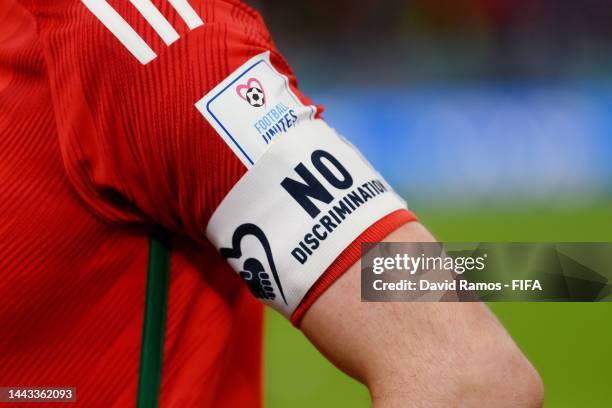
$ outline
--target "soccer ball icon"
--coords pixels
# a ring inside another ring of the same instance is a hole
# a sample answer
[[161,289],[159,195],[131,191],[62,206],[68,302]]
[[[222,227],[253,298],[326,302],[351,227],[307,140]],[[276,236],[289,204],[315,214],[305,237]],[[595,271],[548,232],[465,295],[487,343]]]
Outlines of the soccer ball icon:
[[246,95],[246,99],[249,104],[254,107],[260,107],[264,106],[265,102],[265,98],[264,94],[262,90],[256,87],[252,87],[247,90]]

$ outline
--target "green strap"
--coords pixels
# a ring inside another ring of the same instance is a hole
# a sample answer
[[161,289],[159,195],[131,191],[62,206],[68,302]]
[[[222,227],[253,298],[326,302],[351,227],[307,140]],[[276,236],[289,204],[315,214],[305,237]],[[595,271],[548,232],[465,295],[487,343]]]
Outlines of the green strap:
[[149,242],[149,254],[143,327],[140,358],[139,379],[137,394],[137,408],[156,408],[159,404],[160,389],[161,383],[164,341],[169,280],[170,260],[170,252],[169,245],[159,238],[150,235]]

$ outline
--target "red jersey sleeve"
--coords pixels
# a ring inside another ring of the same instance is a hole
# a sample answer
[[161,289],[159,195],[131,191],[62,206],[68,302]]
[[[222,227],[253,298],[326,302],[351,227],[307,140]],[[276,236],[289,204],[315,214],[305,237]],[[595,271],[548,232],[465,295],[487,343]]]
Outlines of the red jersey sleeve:
[[321,120],[318,109],[298,91],[294,74],[275,47],[259,14],[239,1],[231,0],[58,0],[53,2],[23,1],[35,15],[48,69],[63,159],[67,175],[85,204],[96,214],[113,223],[135,222],[159,225],[176,233],[183,233],[198,241],[210,240],[246,282],[254,294],[297,322],[316,297],[358,258],[359,244],[365,240],[378,240],[413,217],[402,201],[356,151]]

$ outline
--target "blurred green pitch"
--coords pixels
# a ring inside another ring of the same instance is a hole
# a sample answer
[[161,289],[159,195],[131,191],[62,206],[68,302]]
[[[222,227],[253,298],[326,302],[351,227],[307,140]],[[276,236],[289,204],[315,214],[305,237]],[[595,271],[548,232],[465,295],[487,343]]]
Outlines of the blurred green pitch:
[[[546,407],[561,408],[587,407],[596,408],[612,407],[612,303],[497,303],[490,305],[528,357],[538,369],[544,380],[546,388]],[[469,210],[453,211],[417,206],[411,206],[440,241],[473,241],[612,242],[612,198],[594,206],[551,210],[543,207],[525,206],[490,207]],[[330,408],[343,407],[357,408],[370,406],[367,390],[356,382],[338,371],[320,355],[301,334],[275,312],[268,310],[266,318],[265,361],[265,408],[304,407]]]

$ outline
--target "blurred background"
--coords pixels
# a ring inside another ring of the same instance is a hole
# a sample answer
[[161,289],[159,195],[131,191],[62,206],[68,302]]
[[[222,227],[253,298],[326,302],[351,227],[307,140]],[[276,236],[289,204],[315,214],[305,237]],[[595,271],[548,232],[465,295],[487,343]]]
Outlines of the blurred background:
[[[302,91],[326,107],[325,119],[360,148],[441,241],[612,241],[612,3],[602,0],[527,0],[381,0],[313,0],[306,2],[263,0],[249,2],[261,11],[276,42],[297,73]],[[545,379],[547,407],[612,407],[612,304],[499,303],[490,305]],[[367,390],[329,365],[299,333],[273,311],[267,314],[266,360],[266,407],[368,407]]]

